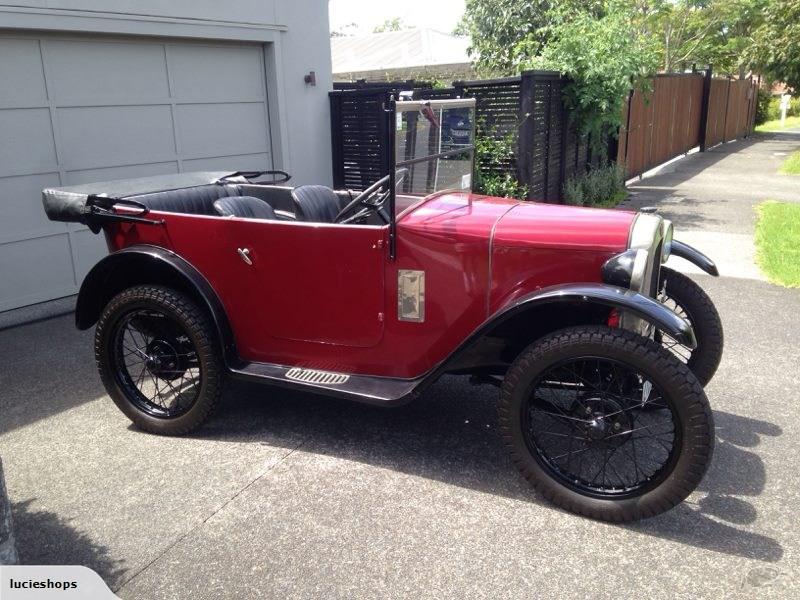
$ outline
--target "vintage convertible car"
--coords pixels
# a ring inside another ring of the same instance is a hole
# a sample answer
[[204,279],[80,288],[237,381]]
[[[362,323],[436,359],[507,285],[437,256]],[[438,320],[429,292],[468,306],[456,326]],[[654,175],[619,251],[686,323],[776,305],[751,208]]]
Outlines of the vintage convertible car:
[[722,351],[722,328],[712,302],[692,280],[661,265],[674,253],[716,275],[712,261],[673,238],[673,225],[654,214],[550,205],[476,195],[470,191],[473,167],[474,100],[388,102],[385,109],[392,150],[387,175],[359,193],[316,185],[288,186],[261,173],[191,173],[43,190],[45,209],[50,219],[80,222],[105,235],[110,253],[86,275],[77,301],[76,324],[82,330],[97,324],[95,351],[101,377],[113,401],[140,429],[163,434],[183,434],[201,425],[217,405],[226,376],[386,406],[410,401],[444,373],[469,374],[475,383],[499,386],[499,429],[514,463],[543,495],[567,509],[596,518],[619,521],[652,516],[680,503],[699,483],[711,459],[714,440],[712,416],[703,387],[715,372]]

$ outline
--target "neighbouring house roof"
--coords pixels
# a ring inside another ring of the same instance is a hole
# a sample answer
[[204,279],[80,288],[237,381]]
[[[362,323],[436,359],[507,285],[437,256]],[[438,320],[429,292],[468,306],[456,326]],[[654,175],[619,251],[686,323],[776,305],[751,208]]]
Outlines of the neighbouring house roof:
[[331,37],[333,73],[365,72],[464,64],[472,62],[467,53],[470,38],[454,36],[431,29],[410,29],[399,31],[356,36]]

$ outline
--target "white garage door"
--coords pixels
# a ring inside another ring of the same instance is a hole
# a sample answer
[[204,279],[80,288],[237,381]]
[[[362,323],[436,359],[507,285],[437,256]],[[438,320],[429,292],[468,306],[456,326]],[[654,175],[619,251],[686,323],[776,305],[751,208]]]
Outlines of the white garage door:
[[0,311],[74,294],[87,271],[106,251],[103,237],[92,235],[85,227],[49,222],[42,211],[41,190],[45,187],[196,170],[255,170],[272,168],[263,51],[261,45],[231,45],[113,39],[38,38],[0,34],[0,260]]

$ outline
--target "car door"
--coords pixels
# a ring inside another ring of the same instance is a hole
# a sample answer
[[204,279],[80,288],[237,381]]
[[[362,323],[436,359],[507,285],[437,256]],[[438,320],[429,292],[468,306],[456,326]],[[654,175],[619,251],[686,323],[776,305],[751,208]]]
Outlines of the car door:
[[232,218],[225,221],[224,249],[230,270],[225,278],[224,302],[236,332],[241,353],[262,355],[265,348],[281,346],[267,340],[286,340],[356,347],[372,347],[382,339],[384,327],[384,267],[386,258],[385,241],[388,234],[388,227],[308,223],[284,221],[257,221]]

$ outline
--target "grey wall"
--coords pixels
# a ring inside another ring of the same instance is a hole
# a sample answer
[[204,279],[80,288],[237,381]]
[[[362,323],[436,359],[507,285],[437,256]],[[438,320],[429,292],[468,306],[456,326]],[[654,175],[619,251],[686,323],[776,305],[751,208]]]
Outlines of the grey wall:
[[[85,226],[48,222],[41,207],[41,188],[188,170],[281,168],[293,174],[293,184],[332,184],[328,92],[332,86],[327,0],[14,0],[0,3],[0,208],[5,216],[0,221],[0,312],[75,294],[87,270],[107,251],[102,236],[92,235]],[[316,72],[316,86],[306,85],[304,75]]]
[[[328,0],[16,0],[0,3],[0,29],[56,31],[263,42],[266,49],[267,75],[270,91],[271,126],[274,164],[292,172],[296,183],[331,183],[329,114],[327,94],[331,87],[331,65],[328,26]],[[312,87],[304,83],[303,76],[311,70],[316,71],[317,85]]]

